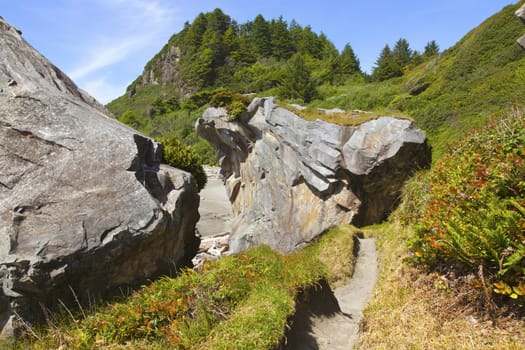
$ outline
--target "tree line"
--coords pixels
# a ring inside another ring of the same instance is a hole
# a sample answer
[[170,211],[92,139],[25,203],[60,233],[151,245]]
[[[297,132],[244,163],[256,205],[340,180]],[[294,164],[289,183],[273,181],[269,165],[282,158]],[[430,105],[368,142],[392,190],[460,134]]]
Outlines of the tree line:
[[412,50],[405,39],[400,39],[391,50],[388,44],[382,51],[370,76],[361,70],[359,59],[348,42],[340,52],[324,33],[316,34],[310,26],[303,27],[294,20],[288,23],[282,18],[267,20],[261,15],[256,16],[254,20],[240,25],[219,9],[210,12],[199,14],[192,23],[186,22],[183,30],[170,39],[170,44],[179,47],[181,51],[180,62],[182,77],[194,92],[221,87],[244,93],[258,92],[273,89],[276,94],[283,98],[299,99],[308,102],[318,97],[316,87],[322,84],[342,85],[355,78],[380,81],[403,75],[405,71],[439,53],[439,49],[435,41],[429,43],[422,54]]

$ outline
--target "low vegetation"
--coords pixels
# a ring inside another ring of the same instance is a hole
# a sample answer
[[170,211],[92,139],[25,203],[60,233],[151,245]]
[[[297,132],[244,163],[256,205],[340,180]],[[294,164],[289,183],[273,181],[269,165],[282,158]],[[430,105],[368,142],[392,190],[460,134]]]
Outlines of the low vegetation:
[[354,246],[354,234],[358,231],[349,225],[333,230],[321,237],[319,241],[294,254],[283,256],[265,247],[254,248],[239,255],[225,257],[218,261],[205,263],[200,271],[185,270],[176,278],[165,277],[141,289],[121,302],[115,302],[97,308],[96,312],[65,313],[62,320],[57,321],[60,326],[51,325],[42,332],[31,331],[26,338],[10,347],[14,349],[164,349],[269,349],[279,345],[289,318],[294,312],[295,299],[299,292],[325,280],[335,284],[346,281],[353,272]]
[[476,274],[482,286],[521,302],[525,302],[525,118],[519,110],[512,115],[490,124],[485,128],[476,131],[455,145],[450,152],[440,159],[426,177],[421,179],[419,191],[414,191],[414,209],[408,216],[408,221],[415,225],[416,236],[411,242],[411,248],[414,252],[413,260],[430,268],[438,268],[445,265],[448,270],[452,266],[464,273]]
[[181,142],[180,140],[176,138],[161,137],[157,139],[163,146],[163,162],[171,166],[190,172],[196,183],[199,191],[205,186],[207,180],[206,174],[203,168],[203,159],[198,155],[194,149]]
[[[107,106],[120,120],[154,137],[163,137],[166,144],[174,150],[166,159],[175,165],[180,143],[193,147],[206,163],[215,163],[215,152],[193,132],[194,123],[208,104],[227,108],[235,120],[248,102],[241,94],[278,95],[284,104],[299,103],[309,105],[306,111],[297,113],[310,120],[323,119],[348,126],[381,115],[408,115],[428,133],[433,150],[434,168],[415,177],[405,188],[401,206],[387,223],[365,229],[365,233],[379,238],[381,276],[375,295],[365,313],[359,347],[365,349],[449,349],[521,349],[525,343],[524,325],[525,281],[525,121],[518,107],[525,99],[525,53],[515,42],[524,32],[522,23],[513,13],[525,2],[521,1],[492,16],[447,51],[440,53],[436,43],[430,41],[422,54],[413,51],[404,38],[382,50],[371,77],[363,73],[349,44],[340,54],[327,38],[293,22],[288,25],[283,19],[267,21],[261,16],[241,26],[219,11],[200,15],[179,34],[148,65],[160,80],[162,67],[153,67],[170,45],[181,46],[182,77],[196,90],[179,97],[172,85],[139,84],[139,79],[129,87],[135,94],[121,97]],[[296,254],[283,257],[263,247],[207,265],[200,273],[188,270],[175,279],[167,278],[149,285],[121,303],[113,303],[63,327],[53,327],[19,345],[36,348],[174,348],[217,349],[235,348],[268,349],[279,343],[298,292],[323,278],[335,285],[343,282],[351,273],[351,234],[344,228],[327,234],[320,242]],[[371,114],[324,116],[317,108],[375,111]],[[513,116],[507,116],[514,105]]]
[[379,238],[381,274],[375,297],[366,310],[362,328],[360,348],[369,349],[401,348],[510,349],[522,349],[525,342],[525,245],[525,130],[525,118],[520,110],[514,110],[510,115],[464,137],[428,171],[419,174],[406,185],[402,204],[386,224],[365,229],[365,233]]
[[522,349],[525,342],[525,333],[524,320],[504,313],[498,317],[498,327],[494,327],[487,313],[483,302],[479,303],[479,290],[466,287],[452,274],[425,271],[404,261],[410,255],[406,244],[413,236],[413,231],[400,225],[397,220],[365,229],[365,235],[378,237],[377,246],[379,250],[379,278],[372,299],[365,310],[360,326],[360,339],[354,348],[363,350],[380,349],[448,349],[475,350],[484,349],[515,350]]
[[412,118],[406,116],[396,115],[396,113],[386,113],[370,112],[359,110],[353,110],[349,111],[343,110],[328,110],[310,106],[304,109],[298,109],[286,104],[281,104],[282,107],[292,111],[294,113],[304,119],[310,121],[320,120],[339,125],[348,126],[357,126],[374,119],[387,115],[398,118],[412,120]]
[[251,100],[246,96],[236,93],[237,94],[230,93],[226,91],[219,91],[212,97],[209,103],[210,107],[224,107],[228,113],[232,121],[238,119],[246,110]]

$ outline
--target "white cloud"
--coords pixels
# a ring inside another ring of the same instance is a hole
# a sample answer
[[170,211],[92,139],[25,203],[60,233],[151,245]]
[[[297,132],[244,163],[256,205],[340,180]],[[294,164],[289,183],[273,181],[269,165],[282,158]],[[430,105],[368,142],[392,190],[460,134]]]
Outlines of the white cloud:
[[117,10],[128,19],[143,26],[162,25],[172,21],[176,11],[169,2],[163,1],[133,0],[105,0],[100,3],[105,7],[109,7]]
[[[166,40],[174,31],[173,25],[176,20],[176,10],[169,2],[156,0],[99,0],[99,5],[102,10],[103,16],[91,31],[88,38],[83,39],[79,57],[83,57],[66,73],[85,90],[92,94],[102,103],[106,103],[123,93],[126,87],[136,76],[119,77],[115,80],[115,76],[122,75],[123,66],[135,66],[134,70],[141,69],[148,60],[164,45]],[[115,83],[115,81],[129,80],[124,84]]]
[[119,62],[125,59],[133,52],[139,49],[151,41],[151,36],[144,36],[139,38],[133,37],[118,39],[117,45],[109,45],[93,47],[88,48],[87,58],[75,68],[71,70],[68,74],[73,80],[81,79],[101,69]]
[[81,89],[87,91],[98,100],[101,104],[106,104],[121,95],[125,90],[127,83],[122,84],[118,85],[110,82],[105,76],[96,78],[84,81],[79,81],[79,85]]

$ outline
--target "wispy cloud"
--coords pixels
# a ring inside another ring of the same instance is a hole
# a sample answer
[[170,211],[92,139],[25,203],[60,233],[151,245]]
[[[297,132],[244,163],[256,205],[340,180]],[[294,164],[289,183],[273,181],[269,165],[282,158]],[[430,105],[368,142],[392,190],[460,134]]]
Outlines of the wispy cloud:
[[159,25],[164,24],[172,20],[175,13],[175,9],[160,2],[156,1],[130,0],[111,0],[120,6],[124,6],[131,11],[128,12],[134,13],[137,18],[142,21],[145,18],[147,18],[150,25],[153,24]]
[[105,76],[94,79],[88,80],[82,83],[82,89],[89,92],[92,94],[96,93],[96,97],[99,102],[105,105],[116,97],[122,94],[126,86],[129,82],[118,83],[114,81],[110,83],[110,80]]
[[87,53],[88,53],[87,58],[81,62],[79,66],[75,67],[72,71],[69,72],[69,76],[74,80],[83,78],[94,72],[106,67],[117,63],[125,59],[133,52],[143,47],[151,38],[151,36],[144,36],[142,37],[131,37],[120,39],[119,38],[116,44],[107,44],[103,46],[90,47]]
[[[82,59],[68,70],[68,74],[84,89],[104,103],[109,101],[123,93],[122,79],[115,79],[113,74],[108,74],[108,71],[120,71],[123,66],[132,63],[141,67],[164,45],[165,41],[174,31],[173,25],[176,20],[176,11],[170,1],[164,0],[99,0],[99,5],[108,18],[101,18],[97,28],[93,28],[93,33],[83,45],[81,52]],[[129,84],[135,77],[128,77],[129,81],[124,84]]]

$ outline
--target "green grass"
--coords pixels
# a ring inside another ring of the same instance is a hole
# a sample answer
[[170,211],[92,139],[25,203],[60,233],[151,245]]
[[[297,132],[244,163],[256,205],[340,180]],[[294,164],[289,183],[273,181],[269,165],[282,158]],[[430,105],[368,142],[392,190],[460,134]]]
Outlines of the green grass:
[[155,84],[138,87],[135,94],[131,98],[127,93],[107,104],[106,107],[109,110],[118,118],[125,112],[129,110],[134,112],[141,117],[145,118],[147,115],[148,108],[154,100],[164,94],[169,97],[170,87]]
[[90,349],[94,348],[115,349],[166,349],[269,349],[279,344],[284,333],[288,319],[294,313],[295,299],[299,292],[326,280],[336,283],[349,279],[353,270],[354,235],[357,231],[351,225],[332,230],[324,235],[315,243],[296,253],[283,256],[265,247],[254,248],[239,255],[223,257],[220,261],[206,263],[201,271],[185,270],[176,278],[165,277],[139,290],[125,300],[100,307],[86,316],[76,315],[74,321],[67,313],[56,325],[37,332],[36,337],[29,334],[11,348],[16,349]]
[[[455,45],[437,58],[423,64],[409,71],[402,77],[380,82],[350,81],[347,85],[341,86],[322,85],[319,89],[322,99],[312,102],[309,106],[316,107],[371,111],[378,115],[407,115],[414,119],[417,125],[427,132],[433,149],[433,159],[437,160],[443,155],[451,144],[470,130],[481,127],[491,120],[503,117],[512,106],[525,100],[525,52],[515,41],[524,34],[524,25],[513,13],[525,2],[521,1],[517,4],[505,7],[502,11],[491,17],[474,29]],[[427,87],[417,94],[410,94],[422,86]]]
[[396,218],[386,223],[362,229],[366,236],[377,237],[379,273],[378,280],[372,299],[364,310],[364,315],[360,325],[360,338],[353,348],[362,350],[409,349],[516,350],[522,349],[525,342],[525,332],[524,321],[504,314],[499,317],[499,327],[493,327],[488,316],[480,307],[472,290],[462,288],[452,274],[440,274],[421,270],[405,263],[405,259],[411,255],[406,246],[413,235],[411,228],[402,226]]

